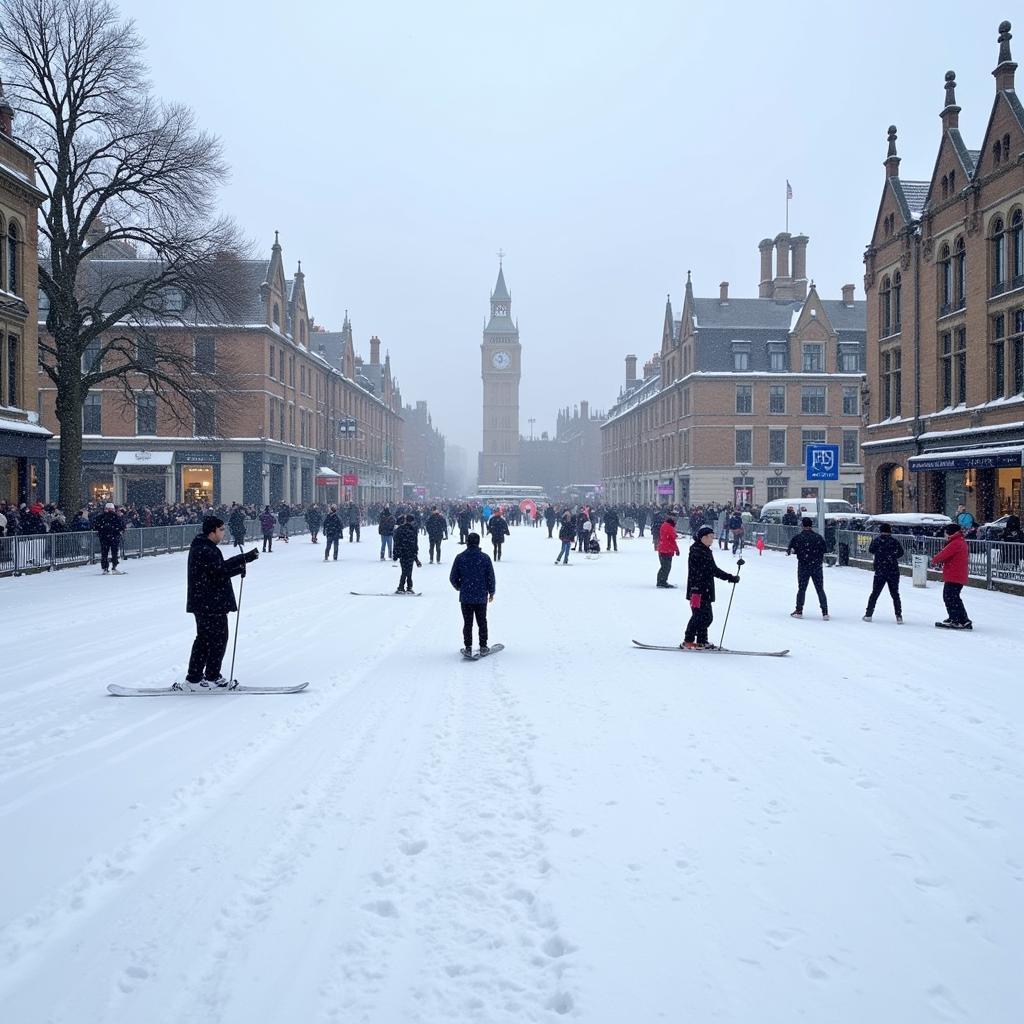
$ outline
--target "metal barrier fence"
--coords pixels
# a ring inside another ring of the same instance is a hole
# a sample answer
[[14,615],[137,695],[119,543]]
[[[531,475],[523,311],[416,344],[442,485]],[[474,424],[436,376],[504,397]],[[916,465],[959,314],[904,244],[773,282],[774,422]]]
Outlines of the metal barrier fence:
[[[100,545],[98,535],[93,531],[82,531],[9,536],[0,537],[0,577],[62,569],[100,562]],[[200,528],[195,524],[169,526],[130,528],[123,533],[119,550],[119,561],[180,551],[188,548]],[[258,543],[263,535],[257,520],[246,520],[246,543]],[[289,521],[289,534],[294,536],[309,533],[304,518],[298,517]],[[225,535],[224,546],[231,546],[232,540],[229,531]]]

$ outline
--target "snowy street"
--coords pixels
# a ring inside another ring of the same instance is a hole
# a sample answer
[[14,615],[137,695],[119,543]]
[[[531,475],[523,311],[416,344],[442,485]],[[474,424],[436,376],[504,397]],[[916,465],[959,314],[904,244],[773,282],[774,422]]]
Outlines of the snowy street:
[[[97,566],[0,582],[0,606],[9,646],[0,709],[0,1020],[14,1024],[382,1024],[580,1020],[590,1023],[836,1024],[1018,1021],[1024,886],[1021,600],[965,589],[974,633],[940,632],[941,585],[902,586],[905,625],[897,626],[884,593],[870,625],[861,621],[871,576],[852,567],[825,570],[832,622],[822,622],[812,589],[802,621],[792,620],[796,560],[748,549],[725,637],[726,647],[792,651],[786,659],[633,650],[630,639],[677,645],[685,622],[685,549],[664,592],[653,587],[658,564],[648,539],[620,540],[620,552],[556,567],[546,529],[515,528],[506,544],[489,625],[505,652],[472,664],[460,659],[461,614],[447,577],[458,544],[445,541],[442,564],[415,570],[417,597],[353,597],[348,591],[393,592],[399,568],[379,561],[376,529],[367,527],[361,544],[342,543],[336,564],[302,536],[259,558],[245,580],[235,676],[248,685],[311,682],[301,695],[113,698],[106,684],[167,685],[182,677],[195,627],[185,607],[185,554],[127,561],[127,576],[102,578]],[[720,580],[711,640],[718,642],[731,587]],[[734,559],[714,547],[717,564],[733,572]]]

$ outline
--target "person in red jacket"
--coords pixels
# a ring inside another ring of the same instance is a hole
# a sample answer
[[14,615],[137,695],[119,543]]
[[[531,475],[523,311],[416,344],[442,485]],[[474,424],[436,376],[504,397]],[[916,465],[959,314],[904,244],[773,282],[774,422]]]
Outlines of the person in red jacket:
[[675,585],[667,583],[672,566],[672,558],[680,554],[676,538],[675,518],[670,516],[660,525],[657,547],[660,565],[656,584],[658,588],[674,588]]
[[947,612],[947,617],[944,621],[934,623],[938,628],[965,629],[971,630],[973,627],[961,598],[961,592],[968,579],[968,545],[959,525],[951,522],[944,528],[948,538],[947,544],[932,558],[932,565],[942,567],[943,585],[943,599]]

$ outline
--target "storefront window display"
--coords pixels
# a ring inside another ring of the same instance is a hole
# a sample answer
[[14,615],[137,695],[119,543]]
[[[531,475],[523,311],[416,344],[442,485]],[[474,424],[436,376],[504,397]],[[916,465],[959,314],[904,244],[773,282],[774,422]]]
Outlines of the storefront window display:
[[182,493],[184,502],[210,504],[212,500],[213,490],[213,465],[190,465],[182,467]]

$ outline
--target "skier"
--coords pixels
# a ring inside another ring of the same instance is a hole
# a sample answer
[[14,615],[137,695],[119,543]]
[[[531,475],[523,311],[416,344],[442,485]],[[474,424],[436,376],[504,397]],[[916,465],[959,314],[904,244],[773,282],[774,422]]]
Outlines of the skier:
[[237,503],[233,502],[231,508],[228,518],[228,528],[231,534],[233,545],[240,548],[244,545],[246,530],[245,514],[243,510]]
[[798,586],[795,610],[791,613],[791,617],[802,618],[805,597],[808,581],[813,582],[818,598],[823,620],[829,620],[827,601],[823,581],[823,562],[826,551],[826,544],[824,538],[813,530],[813,522],[808,516],[801,520],[802,530],[791,539],[787,548],[787,556],[794,553],[798,556]]
[[488,641],[487,605],[494,600],[496,584],[493,564],[489,556],[480,550],[480,535],[472,531],[466,538],[466,549],[454,558],[449,580],[453,587],[458,590],[463,618],[463,654],[468,655],[472,653],[472,632],[474,617],[478,628],[480,653],[485,654],[489,651]]
[[436,563],[441,564],[441,541],[448,538],[448,523],[435,504],[425,522],[425,526],[428,538],[430,563],[434,564],[436,552]]
[[325,548],[324,561],[327,561],[333,547],[333,560],[338,560],[338,550],[340,538],[344,531],[344,527],[335,505],[331,504],[322,524],[325,538]]
[[501,561],[502,547],[505,537],[509,535],[510,531],[509,525],[500,509],[488,521],[487,529],[491,536],[493,547],[495,561]]
[[202,532],[193,539],[189,551],[187,571],[187,611],[195,615],[197,631],[184,683],[176,683],[174,688],[193,691],[213,687],[235,687],[237,683],[222,676],[220,671],[228,640],[228,612],[238,610],[230,578],[235,575],[244,575],[246,563],[257,560],[259,553],[255,547],[249,552],[224,559],[219,548],[225,529],[224,521],[214,514],[203,518]]
[[969,557],[968,545],[961,528],[957,523],[951,523],[945,526],[945,532],[948,537],[947,543],[932,559],[933,566],[942,566],[943,590],[943,599],[947,612],[947,618],[941,622],[934,623],[938,627],[943,628],[972,630],[973,626],[960,595],[964,585],[968,583]]
[[421,563],[418,558],[418,545],[417,530],[411,516],[399,516],[394,533],[394,558],[400,562],[401,570],[401,575],[396,593],[413,593],[412,576],[412,570],[414,562],[417,567],[421,567]]
[[[684,639],[680,646],[686,649],[711,650],[717,649],[708,641],[708,630],[713,620],[713,610],[712,605],[715,600],[715,586],[714,581],[716,577],[735,584],[739,582],[739,576],[728,573],[716,566],[711,548],[715,541],[716,529],[710,526],[701,526],[698,531],[696,539],[692,542],[688,555],[687,595],[691,609],[691,616],[685,630]],[[737,564],[741,567],[744,563],[741,557]]]
[[320,530],[322,521],[321,512],[316,504],[311,504],[305,514],[305,519],[310,532],[312,544],[318,543],[318,534]]
[[380,514],[378,521],[378,532],[381,538],[380,560],[385,560],[385,550],[388,557],[393,559],[393,538],[396,522],[386,504]]
[[272,553],[273,534],[276,520],[268,504],[259,518],[263,541],[263,552],[268,553]]
[[121,537],[125,529],[125,524],[122,518],[117,514],[113,503],[107,502],[103,513],[97,516],[93,523],[93,528],[98,534],[101,550],[101,568],[104,575],[111,573],[122,574],[118,569],[118,553]]
[[657,537],[656,549],[658,553],[660,565],[656,584],[657,588],[670,589],[676,586],[667,582],[672,566],[672,558],[680,554],[676,537],[676,520],[670,515],[661,523]]
[[872,539],[868,550],[874,557],[874,579],[863,621],[871,622],[877,600],[883,588],[887,586],[892,600],[897,624],[902,624],[902,609],[899,591],[900,575],[899,561],[904,555],[903,545],[892,536],[892,526],[887,523],[882,523],[879,528],[879,535]]
[[561,543],[561,549],[555,561],[556,566],[561,562],[565,565],[569,565],[569,555],[572,543],[575,536],[575,527],[573,523],[571,513],[567,511],[563,514],[562,521],[559,533],[559,539]]

